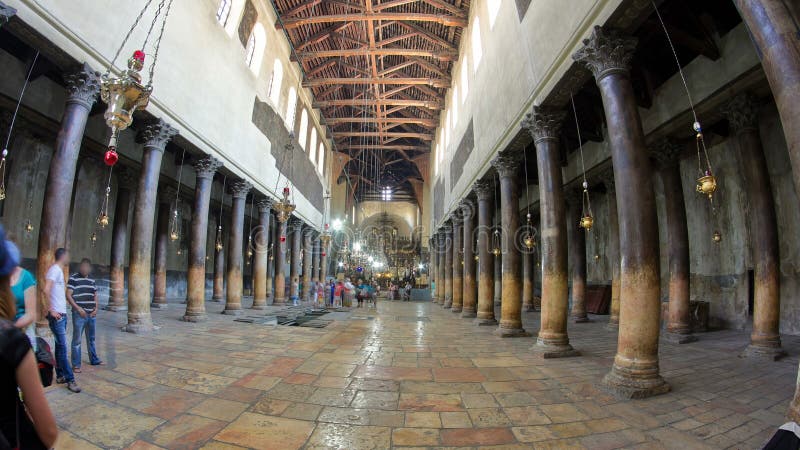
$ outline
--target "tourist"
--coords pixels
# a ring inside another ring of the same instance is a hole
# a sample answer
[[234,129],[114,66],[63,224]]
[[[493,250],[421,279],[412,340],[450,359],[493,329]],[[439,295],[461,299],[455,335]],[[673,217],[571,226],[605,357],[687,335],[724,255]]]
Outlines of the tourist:
[[343,281],[338,281],[335,286],[334,307],[341,307],[343,304],[343,300],[345,292],[345,287]]
[[316,285],[316,296],[318,304],[322,307],[326,306],[325,297],[324,292],[325,294],[325,285],[323,281],[319,281]]
[[330,290],[329,297],[330,301],[329,305],[334,306],[335,295],[336,291],[336,284],[332,278],[329,282],[329,292]]
[[343,306],[352,307],[353,298],[355,297],[355,287],[352,283],[349,278],[345,278],[344,287],[344,297]]
[[412,285],[410,281],[407,281],[405,287],[404,297],[404,301],[410,301],[412,288]]
[[[16,305],[16,314],[14,318],[14,325],[26,334],[34,351],[37,349],[35,330],[35,323],[37,319],[36,294],[36,281],[34,276],[28,271],[18,266],[16,266],[10,276],[11,291],[14,297]],[[18,261],[20,256],[18,248],[13,243],[8,252],[15,254]]]
[[357,301],[357,307],[362,307],[365,297],[369,296],[368,288],[363,279],[358,279],[358,285],[356,293]]
[[19,251],[13,243],[5,239],[5,231],[0,226],[0,448],[40,449],[53,448],[56,440],[58,431],[54,417],[47,402],[40,379],[36,360],[28,338],[15,323],[17,301],[11,290],[11,278],[16,271],[20,258]]
[[81,338],[85,331],[87,347],[91,365],[101,365],[102,362],[97,355],[95,345],[96,316],[98,309],[98,300],[96,284],[94,279],[90,278],[91,270],[91,261],[85,257],[80,264],[78,272],[69,277],[67,288],[67,298],[72,308],[73,330],[71,352],[71,359],[73,371],[77,373],[81,373],[81,361],[82,357]]
[[55,263],[46,271],[44,292],[49,302],[48,320],[50,328],[53,334],[55,343],[56,375],[58,384],[66,384],[69,390],[76,393],[81,392],[80,388],[77,384],[67,356],[67,335],[66,331],[67,323],[67,311],[66,288],[64,277],[64,270],[68,268],[69,260],[69,255],[67,250],[63,248],[58,248],[55,253]]

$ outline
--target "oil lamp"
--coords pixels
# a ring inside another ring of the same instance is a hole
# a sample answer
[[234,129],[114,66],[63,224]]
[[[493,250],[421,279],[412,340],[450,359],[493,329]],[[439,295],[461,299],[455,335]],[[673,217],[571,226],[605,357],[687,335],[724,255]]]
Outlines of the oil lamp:
[[103,229],[109,224],[108,208],[109,204],[110,189],[110,185],[106,187],[105,195],[101,207],[101,209],[96,221],[99,226]]
[[177,241],[180,237],[179,229],[178,224],[178,211],[177,206],[173,212],[173,219],[170,228],[170,232],[169,236],[172,241]]
[[215,249],[218,251],[222,251],[223,249],[222,228],[220,224],[217,229],[216,237],[215,242]]
[[32,232],[34,228],[32,223],[31,223],[30,219],[27,219],[24,226],[26,233],[30,233]]
[[526,246],[528,250],[532,250],[536,245],[535,240],[532,235],[530,231],[532,228],[531,218],[531,214],[529,212],[527,215],[527,225],[523,240],[524,245]]
[[[132,123],[134,112],[138,109],[145,109],[148,104],[152,89],[151,85],[146,86],[142,85],[142,77],[140,72],[144,66],[145,54],[142,50],[136,50],[128,60],[127,65],[128,69],[124,71],[120,77],[112,77],[110,73],[104,74],[101,80],[100,97],[108,105],[104,117],[106,123],[112,130],[112,141],[115,149],[117,133],[125,129]],[[108,149],[112,149],[111,143]]]
[[592,229],[594,220],[593,217],[589,197],[588,186],[588,182],[584,179],[582,186],[583,190],[582,194],[582,216],[579,221],[579,226],[588,232]]
[[290,189],[288,185],[283,188],[282,194],[283,198],[272,206],[277,212],[277,217],[280,222],[286,222],[289,218],[297,206],[291,202],[290,197]]
[[90,238],[91,246],[94,247],[96,243],[97,239],[97,234],[96,232],[92,232],[92,233],[90,236]]
[[721,242],[722,237],[720,232],[715,230],[713,233],[712,238],[713,242],[717,243]]

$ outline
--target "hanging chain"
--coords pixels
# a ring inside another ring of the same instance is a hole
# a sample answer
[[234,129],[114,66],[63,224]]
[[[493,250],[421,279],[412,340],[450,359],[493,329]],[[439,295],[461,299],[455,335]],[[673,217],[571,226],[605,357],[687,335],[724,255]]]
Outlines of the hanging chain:
[[147,9],[148,9],[153,0],[147,0],[147,1],[137,16],[133,24],[127,33],[118,49],[117,50],[109,64],[106,73],[110,73],[112,68],[127,42],[130,38],[133,32],[138,25]]
[[581,202],[582,216],[593,216],[589,196],[584,157],[582,146],[582,140],[577,112],[577,111],[572,93],[570,93],[570,99],[574,117],[579,145],[579,150],[582,173],[582,186],[583,190],[581,195],[582,197]]
[[186,151],[184,147],[182,154],[181,160],[181,164],[179,170],[178,186],[176,194],[175,206],[175,210],[177,211],[182,179],[182,173],[184,166],[184,160]]
[[165,11],[159,34],[156,41],[152,64],[151,65],[149,71],[149,76],[148,85],[152,85],[152,81],[155,67],[158,60],[160,46],[164,34],[165,26],[168,16],[169,16],[173,0],[170,0]]
[[21,89],[19,98],[12,116],[7,135],[5,144],[0,157],[0,201],[4,200],[6,196],[6,185],[5,174],[7,166],[6,159],[8,155],[8,148],[11,139],[12,133],[21,104],[26,90],[29,84],[32,73],[39,56],[39,51],[37,50],[35,54],[24,83]]
[[221,196],[220,207],[218,218],[218,224],[221,228],[223,208],[225,197],[225,189],[227,176],[225,175],[223,180],[223,184]]

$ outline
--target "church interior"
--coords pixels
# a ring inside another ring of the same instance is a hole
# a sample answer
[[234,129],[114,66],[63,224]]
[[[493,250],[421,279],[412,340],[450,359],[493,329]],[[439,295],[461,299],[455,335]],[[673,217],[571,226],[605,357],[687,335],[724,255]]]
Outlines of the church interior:
[[[776,437],[800,439],[800,2],[794,0],[98,0],[1,0],[0,5],[0,225],[19,251],[18,265],[35,278],[31,333],[54,350],[57,379],[43,391],[58,426],[58,449],[383,449],[396,448],[777,449]],[[90,332],[77,327],[87,319],[73,299],[77,279],[91,279],[95,301]],[[66,293],[70,313],[53,306],[54,288]],[[70,285],[52,285],[51,270],[59,265]],[[67,319],[63,334],[52,325],[58,311]],[[64,379],[64,366],[72,364],[75,380]],[[80,359],[84,332],[90,359]]]

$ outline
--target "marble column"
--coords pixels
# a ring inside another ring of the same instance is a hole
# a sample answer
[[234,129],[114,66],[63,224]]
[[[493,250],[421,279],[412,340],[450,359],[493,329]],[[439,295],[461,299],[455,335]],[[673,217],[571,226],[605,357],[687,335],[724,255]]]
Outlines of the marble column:
[[613,30],[596,26],[590,38],[584,41],[584,46],[572,57],[591,69],[601,94],[608,130],[608,141],[616,180],[624,182],[624,188],[616,190],[617,204],[625,206],[618,211],[620,240],[621,279],[620,320],[617,351],[612,369],[602,382],[611,393],[628,398],[640,398],[668,392],[670,387],[659,374],[658,348],[660,325],[660,279],[658,229],[652,169],[649,160],[635,94],[630,78],[630,65],[637,43],[635,38],[624,36]]
[[168,307],[166,295],[167,273],[167,263],[170,239],[169,234],[170,222],[173,212],[172,208],[175,202],[177,191],[171,187],[165,187],[158,191],[159,201],[155,241],[154,264],[153,299],[152,298],[151,309],[164,309]]
[[527,117],[523,125],[531,134],[536,147],[540,200],[540,219],[542,284],[540,328],[533,351],[542,353],[543,357],[566,357],[579,355],[570,345],[567,330],[568,308],[568,256],[566,212],[560,158],[560,148],[559,139],[565,112],[534,107],[533,115]]
[[[494,279],[493,288],[493,303],[498,306],[501,305],[502,299],[502,254],[496,254],[492,253],[494,273],[493,281]],[[500,227],[498,224],[495,228],[494,233],[499,233]]]
[[453,256],[452,293],[452,297],[451,312],[456,313],[461,313],[463,306],[463,275],[464,265],[462,261],[466,259],[463,254],[463,232],[462,219],[460,215],[460,211],[456,211],[451,215],[451,219],[453,226],[453,236],[452,240],[453,244],[452,252]]
[[502,337],[512,337],[529,336],[522,327],[521,316],[522,307],[521,296],[522,284],[520,274],[521,255],[517,232],[520,224],[519,209],[519,193],[517,183],[517,178],[522,162],[522,152],[506,150],[498,154],[491,162],[499,176],[500,192],[500,207],[502,235],[502,281],[501,318],[496,334]]
[[665,139],[657,143],[651,154],[659,166],[659,176],[664,194],[665,220],[664,228],[667,236],[667,247],[669,270],[669,296],[667,324],[664,339],[671,343],[680,344],[692,342],[698,340],[691,333],[690,310],[689,306],[690,296],[690,267],[689,238],[680,167],[680,154],[685,147],[671,140]]
[[[328,242],[324,239],[320,239],[320,262],[319,273],[318,277],[320,281],[324,283],[328,277],[328,262],[329,242],[330,236],[328,236]],[[324,288],[325,296],[330,295]]]
[[274,286],[275,270],[275,252],[278,245],[276,244],[279,236],[276,232],[279,227],[274,215],[271,215],[269,222],[270,224],[269,237],[269,243],[267,247],[267,254],[268,252],[267,263],[266,292],[268,306],[274,299],[274,294],[273,290]]
[[319,237],[314,237],[312,245],[312,278],[311,276],[313,282],[319,282],[324,280],[320,278],[321,272],[320,261],[321,263],[321,246]]
[[749,207],[747,216],[754,269],[754,298],[753,327],[750,344],[741,356],[765,358],[776,360],[786,355],[782,348],[779,331],[780,315],[780,284],[778,232],[774,201],[766,160],[758,128],[758,105],[749,94],[740,94],[729,103],[725,110],[731,129],[735,134],[740,157],[743,162],[741,166],[744,180],[746,184]]
[[289,231],[291,240],[290,263],[290,298],[293,302],[299,300],[299,289],[301,265],[302,236],[303,222],[298,218],[294,217],[289,220]]
[[15,15],[16,15],[17,10],[1,2],[0,3],[0,27],[6,23]]
[[222,166],[221,162],[213,157],[207,156],[193,163],[196,172],[195,193],[192,211],[192,218],[190,226],[189,245],[189,258],[187,272],[187,288],[186,311],[182,320],[189,322],[201,322],[207,319],[205,306],[206,290],[206,258],[208,234],[208,223],[210,207],[210,200],[214,175],[218,168]]
[[569,193],[567,228],[570,237],[568,246],[572,265],[572,293],[571,317],[574,323],[585,323],[590,321],[587,314],[586,305],[586,277],[587,273],[586,262],[586,231],[578,225],[583,213],[583,191],[581,187]]
[[245,180],[235,180],[229,184],[229,192],[232,196],[231,217],[228,233],[226,279],[227,284],[226,295],[226,303],[223,314],[238,315],[242,313],[243,277],[242,269],[243,267],[244,219],[247,203],[246,198],[253,186]]
[[313,250],[312,246],[313,242],[313,231],[310,227],[305,227],[302,232],[303,257],[302,258],[302,301],[311,301],[312,260],[313,256]]
[[285,271],[287,244],[287,230],[288,226],[287,219],[283,220],[279,217],[277,223],[277,239],[274,248],[274,286],[275,290],[273,304],[275,306],[287,305],[286,292],[286,280]]
[[88,116],[99,92],[99,75],[85,63],[78,71],[65,75],[66,102],[50,163],[43,201],[38,241],[36,278],[40,281],[38,288],[40,312],[39,316],[40,320],[45,319],[50,303],[44,293],[45,279],[46,272],[54,262],[54,254],[56,249],[67,246],[66,230],[70,217],[70,205],[78,158]]
[[254,247],[253,278],[254,296],[252,309],[262,310],[266,308],[268,296],[267,286],[268,274],[267,272],[270,224],[272,200],[268,198],[262,198],[257,202],[258,208],[258,217],[259,221],[258,226],[254,233]]
[[[523,311],[534,311],[534,282],[535,284],[534,275],[535,271],[533,267],[534,263],[533,259],[536,251],[536,247],[529,249],[523,242],[521,258],[522,256],[522,305]],[[526,220],[531,218],[531,214],[527,213]],[[529,232],[533,235],[535,230],[530,228]],[[529,226],[526,222],[526,228]]]
[[128,233],[129,213],[131,205],[131,190],[136,187],[136,176],[128,169],[118,169],[116,177],[118,189],[115,204],[110,257],[110,297],[107,309],[111,311],[126,311],[127,307],[125,299],[125,259],[128,242]]
[[125,330],[132,333],[145,333],[153,330],[150,308],[151,298],[151,267],[154,226],[154,218],[156,211],[156,197],[162,159],[166,144],[178,131],[161,119],[142,126],[138,139],[144,145],[140,176],[136,196],[130,243],[130,277],[129,281],[127,323]]
[[797,26],[788,5],[792,3],[785,0],[733,0],[748,29],[751,40],[755,46],[776,104],[781,120],[794,175],[794,183],[796,192],[800,193],[800,43]]
[[452,304],[453,286],[453,267],[454,263],[453,256],[453,229],[452,224],[449,219],[443,227],[444,238],[443,246],[445,263],[444,274],[444,300],[442,304],[443,308],[451,308]]
[[218,219],[220,223],[217,228],[217,232],[220,236],[220,242],[217,246],[215,234],[214,270],[213,275],[212,301],[221,302],[225,299],[225,288],[224,284],[225,272],[225,258],[224,237],[221,224],[222,218],[221,215]]
[[474,203],[472,199],[465,199],[460,204],[460,211],[463,222],[463,259],[464,263],[463,268],[463,293],[462,310],[461,317],[468,318],[476,318],[477,294],[475,250],[475,229],[476,211]]
[[436,283],[436,293],[435,300],[437,304],[443,304],[444,300],[445,278],[444,274],[445,268],[444,245],[444,236],[443,231],[441,228],[436,234],[435,248],[437,264]]
[[619,227],[615,185],[613,169],[609,167],[602,176],[603,183],[606,189],[606,193],[608,202],[608,241],[606,250],[607,258],[610,266],[611,284],[611,297],[609,321],[607,325],[607,329],[612,330],[617,330],[619,322],[620,278]]
[[477,198],[478,227],[477,232],[478,272],[478,286],[477,309],[475,324],[481,326],[493,326],[497,324],[494,311],[494,274],[495,258],[492,252],[492,244],[493,222],[492,217],[494,210],[494,182],[485,180],[479,180],[474,183],[473,190]]

